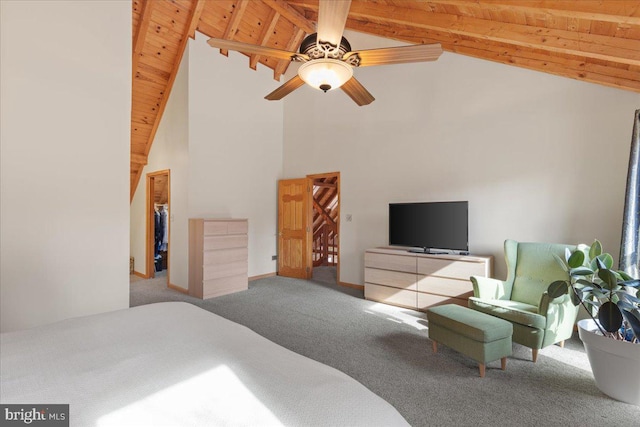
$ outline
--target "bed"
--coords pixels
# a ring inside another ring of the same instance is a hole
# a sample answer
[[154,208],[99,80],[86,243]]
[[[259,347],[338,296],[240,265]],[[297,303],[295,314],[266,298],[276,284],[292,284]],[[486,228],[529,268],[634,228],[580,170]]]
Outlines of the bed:
[[281,347],[243,326],[187,303],[166,302],[68,320],[28,330],[0,334],[0,399],[3,404],[69,404],[71,426],[243,426],[267,426],[276,425],[299,426],[393,426],[408,425],[404,419],[390,404],[344,373]]

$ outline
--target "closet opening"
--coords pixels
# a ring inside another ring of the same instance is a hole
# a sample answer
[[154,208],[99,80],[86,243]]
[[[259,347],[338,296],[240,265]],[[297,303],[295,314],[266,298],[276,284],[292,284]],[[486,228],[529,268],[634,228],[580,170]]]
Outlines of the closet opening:
[[166,276],[168,286],[170,282],[169,274],[170,256],[170,215],[171,211],[170,206],[170,170],[162,170],[147,174],[147,211],[146,274],[149,278]]

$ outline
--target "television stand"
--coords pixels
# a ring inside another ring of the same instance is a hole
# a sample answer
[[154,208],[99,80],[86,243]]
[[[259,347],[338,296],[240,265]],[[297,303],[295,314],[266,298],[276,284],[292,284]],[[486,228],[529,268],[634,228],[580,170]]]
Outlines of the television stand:
[[410,308],[416,310],[424,310],[435,305],[454,303],[466,307],[468,297],[473,295],[473,287],[469,277],[473,275],[492,278],[493,256],[475,256],[451,254],[441,254],[411,253],[409,247],[398,248],[384,247],[368,249],[364,254],[364,289],[365,299]]

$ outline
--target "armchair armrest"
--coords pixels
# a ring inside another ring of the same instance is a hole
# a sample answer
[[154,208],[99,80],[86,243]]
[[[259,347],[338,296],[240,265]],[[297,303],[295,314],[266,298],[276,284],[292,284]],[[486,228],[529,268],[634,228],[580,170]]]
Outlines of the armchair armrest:
[[508,300],[510,297],[510,289],[506,286],[506,282],[500,280],[479,276],[471,276],[470,279],[472,283],[475,297],[486,299],[493,299]]
[[542,294],[538,309],[538,314],[542,315],[546,317],[548,313],[556,312],[563,309],[565,307],[573,306],[570,296],[567,294],[561,296],[554,299],[550,298],[550,297],[546,291]]
[[541,298],[539,306],[539,314],[546,318],[546,323],[543,346],[549,345],[554,343],[571,337],[578,313],[579,307],[574,305],[570,296],[566,294],[554,299],[550,298],[547,292],[544,292]]

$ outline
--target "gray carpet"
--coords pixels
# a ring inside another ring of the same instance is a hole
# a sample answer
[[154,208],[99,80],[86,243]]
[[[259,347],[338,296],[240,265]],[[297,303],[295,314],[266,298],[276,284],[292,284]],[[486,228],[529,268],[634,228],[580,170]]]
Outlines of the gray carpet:
[[485,378],[480,378],[475,362],[445,347],[440,347],[438,353],[432,354],[424,313],[363,300],[363,291],[337,286],[335,282],[335,268],[314,268],[314,279],[310,281],[273,277],[251,282],[247,291],[207,300],[199,300],[166,288],[166,278],[143,280],[133,277],[131,285],[131,306],[164,301],[186,301],[248,327],[269,339],[291,350],[341,370],[360,382],[396,407],[412,426],[614,426],[639,426],[640,408],[613,400],[602,394],[596,387],[580,340],[576,336],[562,348],[551,346],[540,351],[537,363],[532,364],[530,350],[514,343],[514,354],[508,360],[506,371],[501,371],[499,361],[488,364]]

